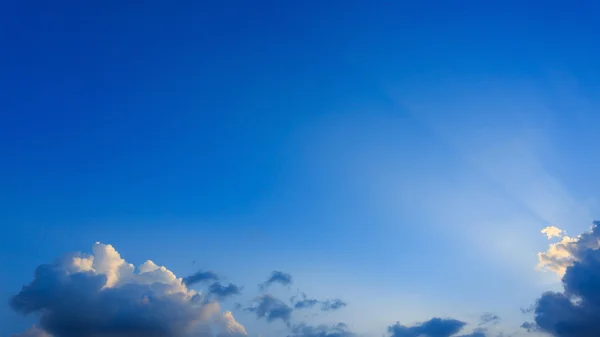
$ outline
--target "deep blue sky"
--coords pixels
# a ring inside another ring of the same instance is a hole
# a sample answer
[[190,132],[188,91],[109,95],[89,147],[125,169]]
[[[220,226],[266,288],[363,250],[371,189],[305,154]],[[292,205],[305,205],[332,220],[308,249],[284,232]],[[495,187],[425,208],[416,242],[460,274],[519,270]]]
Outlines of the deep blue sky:
[[[538,231],[550,223],[578,234],[598,215],[595,149],[600,145],[595,134],[600,88],[599,2],[483,1],[147,1],[4,1],[0,6],[0,222],[4,231],[0,236],[1,304],[30,280],[35,267],[70,251],[88,251],[95,241],[113,244],[127,260],[137,265],[149,258],[184,277],[199,268],[220,270],[240,284],[257,285],[272,270],[287,270],[311,295],[344,297],[351,305],[331,318],[314,319],[353,322],[355,330],[379,336],[390,323],[422,321],[434,316],[450,316],[468,320],[488,311],[502,314],[508,329],[519,328],[520,311],[543,291],[556,286],[556,279],[534,270],[537,253],[547,245]],[[0,335],[7,336],[32,324],[2,304]],[[238,319],[253,335],[278,333],[270,324],[257,325],[241,312]]]

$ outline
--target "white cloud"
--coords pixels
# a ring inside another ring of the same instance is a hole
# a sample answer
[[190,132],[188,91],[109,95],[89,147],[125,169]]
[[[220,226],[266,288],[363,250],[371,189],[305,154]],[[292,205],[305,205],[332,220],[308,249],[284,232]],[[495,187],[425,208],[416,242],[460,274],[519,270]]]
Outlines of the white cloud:
[[217,324],[221,330],[221,333],[218,334],[218,337],[240,337],[247,336],[247,333],[245,327],[236,321],[231,311],[227,311],[216,320]]
[[548,239],[552,239],[554,237],[561,237],[564,233],[564,231],[555,226],[548,226],[541,230],[541,233],[546,235]]

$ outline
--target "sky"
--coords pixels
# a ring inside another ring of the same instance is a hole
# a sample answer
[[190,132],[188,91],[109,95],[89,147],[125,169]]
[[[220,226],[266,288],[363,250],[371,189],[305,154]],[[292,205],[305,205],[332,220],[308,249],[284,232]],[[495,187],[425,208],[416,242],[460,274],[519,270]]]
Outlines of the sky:
[[600,121],[600,46],[595,42],[600,31],[600,3],[593,1],[306,1],[7,1],[0,3],[0,281],[0,337],[285,337],[492,337],[525,336],[588,337],[600,335],[600,231],[594,223],[600,212],[596,126]]

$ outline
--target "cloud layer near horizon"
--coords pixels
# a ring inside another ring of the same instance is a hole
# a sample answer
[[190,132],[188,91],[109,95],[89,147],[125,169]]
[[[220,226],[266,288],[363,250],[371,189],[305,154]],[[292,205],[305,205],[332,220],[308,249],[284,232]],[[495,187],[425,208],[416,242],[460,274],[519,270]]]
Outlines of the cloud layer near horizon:
[[[244,337],[248,335],[246,328],[235,319],[230,311],[222,312],[218,300],[240,293],[241,287],[221,284],[216,273],[201,271],[185,278],[179,278],[167,268],[148,260],[137,268],[124,260],[113,246],[96,242],[93,246],[92,254],[70,254],[50,264],[41,265],[36,268],[33,280],[11,299],[10,304],[14,310],[23,314],[35,314],[39,316],[39,323],[15,337]],[[344,324],[312,326],[308,324],[293,322],[292,312],[299,309],[309,309],[318,304],[322,311],[338,310],[346,306],[345,302],[338,298],[321,301],[310,299],[303,293],[300,300],[291,299],[293,307],[266,292],[255,299],[254,304],[245,309],[270,323],[280,321],[286,325],[290,337],[353,337],[357,335]],[[426,336],[443,337],[462,330],[466,323],[457,320],[436,318],[413,326],[393,325],[388,330],[392,337]],[[275,271],[260,287],[263,291],[276,282],[287,287],[292,283],[291,274]],[[199,292],[188,287],[192,285],[210,283],[205,292]],[[463,335],[482,337],[482,332],[476,335]]]
[[[186,278],[179,278],[168,269],[149,260],[136,268],[125,261],[111,245],[95,243],[92,254],[72,254],[36,268],[33,280],[11,299],[10,304],[14,310],[23,314],[36,314],[40,319],[35,326],[13,337],[248,337],[247,329],[235,319],[230,311],[222,312],[218,300],[240,293],[242,287],[233,284],[223,285],[215,272],[198,272]],[[546,252],[538,253],[539,267],[562,276],[563,291],[542,293],[532,308],[534,322],[522,323],[523,332],[544,333],[557,337],[594,337],[600,334],[600,223],[595,221],[590,230],[576,237],[569,237],[558,227],[548,227],[541,231],[549,240],[558,240],[551,244]],[[290,299],[291,306],[268,293],[263,293],[245,310],[270,323],[283,322],[287,328],[289,337],[354,337],[359,336],[343,323],[313,326],[304,322],[296,322],[292,314],[297,310],[308,310],[319,305],[322,312],[343,308],[347,304],[339,299],[321,301],[310,298],[303,293]],[[501,319],[493,313],[483,313],[479,322],[468,329],[467,322],[451,318],[436,317],[413,325],[393,324],[387,328],[387,337],[472,337],[501,336],[491,330]],[[264,291],[275,282],[288,287],[292,282],[292,275],[276,270],[259,288]],[[188,287],[193,284],[207,284],[207,290],[199,292]]]

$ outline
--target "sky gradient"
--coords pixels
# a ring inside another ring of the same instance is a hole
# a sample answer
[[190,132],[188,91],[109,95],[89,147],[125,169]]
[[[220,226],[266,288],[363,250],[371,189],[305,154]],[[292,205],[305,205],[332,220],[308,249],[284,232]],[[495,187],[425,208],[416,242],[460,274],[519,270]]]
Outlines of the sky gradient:
[[595,42],[600,31],[600,3],[593,2],[467,1],[292,1],[158,2],[6,1],[0,4],[0,219],[0,335],[74,337],[158,336],[367,337],[532,336],[583,337],[599,335],[598,295],[597,230],[592,225],[600,211],[596,128],[600,120],[600,45]]

